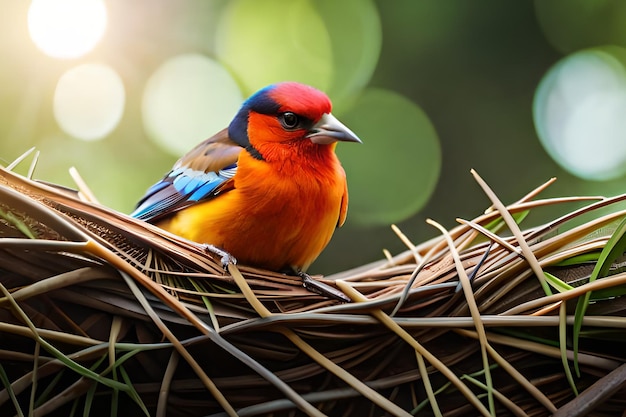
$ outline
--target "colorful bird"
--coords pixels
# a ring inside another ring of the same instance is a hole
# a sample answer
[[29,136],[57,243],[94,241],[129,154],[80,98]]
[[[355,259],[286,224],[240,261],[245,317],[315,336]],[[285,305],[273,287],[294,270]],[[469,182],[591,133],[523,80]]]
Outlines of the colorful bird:
[[163,179],[150,188],[131,216],[153,223],[166,230],[190,240],[214,246],[228,252],[241,263],[277,271],[304,272],[327,245],[335,229],[345,222],[348,199],[345,173],[335,153],[336,141],[361,142],[359,138],[331,114],[331,102],[325,94],[309,86],[293,82],[285,82],[268,86],[254,94],[245,102],[228,127],[200,144],[180,159]]

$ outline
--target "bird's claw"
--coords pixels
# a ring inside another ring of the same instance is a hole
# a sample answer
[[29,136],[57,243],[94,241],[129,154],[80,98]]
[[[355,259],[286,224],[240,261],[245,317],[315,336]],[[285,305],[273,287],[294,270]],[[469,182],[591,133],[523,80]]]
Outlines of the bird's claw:
[[227,252],[213,245],[209,244],[203,244],[205,251],[213,254],[219,256],[222,268],[227,271],[230,264],[237,265],[237,259]]
[[351,302],[351,299],[346,296],[343,292],[333,287],[322,282],[318,281],[314,279],[309,275],[304,272],[300,271],[296,271],[298,276],[302,279],[302,283],[304,288],[310,291],[320,295],[329,297],[345,303]]

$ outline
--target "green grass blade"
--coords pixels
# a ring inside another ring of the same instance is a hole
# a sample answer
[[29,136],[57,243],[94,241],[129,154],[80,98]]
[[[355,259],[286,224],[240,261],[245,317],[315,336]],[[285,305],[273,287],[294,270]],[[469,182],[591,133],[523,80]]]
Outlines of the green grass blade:
[[2,218],[18,230],[25,236],[30,239],[36,239],[34,232],[21,220],[12,213],[10,212],[5,212],[0,209],[0,217]]
[[12,401],[17,412],[17,416],[24,417],[21,408],[13,390],[10,381],[1,363],[0,365],[0,380],[5,387],[11,400]]
[[601,252],[599,251],[590,252],[570,257],[554,264],[554,266],[560,267],[569,266],[573,266],[582,264],[586,263],[597,262],[600,256]]
[[[497,218],[486,225],[484,227],[488,230],[494,233],[497,233],[505,227],[506,225],[505,221],[501,218]],[[517,213],[513,213],[511,214],[513,218],[518,225],[527,217],[531,210],[525,210]]]
[[[427,398],[422,401],[412,410],[409,412],[413,415],[416,415],[430,403],[430,400]],[[439,394],[443,392],[447,389],[452,386],[452,383],[448,381],[444,384],[437,390],[433,392],[433,393],[435,397]]]
[[29,401],[29,415],[32,415],[35,408],[34,406],[36,398],[36,392],[38,387],[38,383],[37,372],[39,368],[40,344],[36,342],[33,356],[34,360],[33,361],[32,382],[31,387],[31,393]]
[[[211,322],[215,330],[219,330],[219,323],[211,302],[209,297],[203,296],[201,298],[210,316]],[[189,279],[189,281],[197,292],[206,292],[206,290],[200,283],[193,279]]]
[[83,417],[88,417],[91,415],[92,409],[93,399],[94,399],[97,387],[97,384],[93,383],[91,383],[91,385],[88,390],[84,397],[85,401],[84,400],[83,413]]
[[68,417],[74,417],[76,414],[78,409],[80,398],[76,398],[73,402],[72,407],[71,409]]
[[626,295],[626,285],[620,285],[612,287],[598,290],[592,292],[590,297],[590,301],[595,301],[606,300]]
[[559,345],[564,371],[567,379],[572,389],[576,396],[578,395],[578,391],[572,375],[567,357],[567,342],[566,338],[567,334],[567,318],[566,303],[562,302],[560,306],[559,313]]
[[542,344],[549,346],[557,347],[559,346],[558,341],[535,335],[526,331],[521,328],[516,328],[512,327],[508,328],[501,327],[492,329],[496,333],[505,335],[525,340]]
[[120,367],[119,370],[123,380],[129,388],[127,393],[139,406],[142,410],[146,416],[150,417],[150,414],[137,391],[135,389],[129,376],[125,370],[124,367]]
[[[599,278],[605,277],[614,261],[623,255],[626,248],[626,218],[624,218],[617,227],[615,231],[608,240],[599,257],[588,281],[592,282]],[[583,297],[578,300],[575,313],[575,318],[573,330],[573,339],[574,365],[576,373],[579,377],[580,373],[578,362],[578,358],[579,336],[584,316],[592,294],[588,293]]]
[[52,380],[48,383],[43,391],[39,396],[34,404],[34,408],[38,408],[42,404],[49,399],[50,394],[57,385],[59,381],[65,373],[65,369],[61,369],[61,370],[57,372]]
[[[116,417],[117,415],[118,408],[119,404],[119,390],[113,389],[112,394],[110,412],[110,416],[112,417]],[[118,381],[117,369],[115,366],[112,370],[113,378]]]
[[545,271],[544,270],[544,275],[545,277],[547,282],[560,293],[566,292],[574,288],[557,277]]
[[66,355],[40,336],[35,326],[28,316],[16,302],[4,285],[0,284],[0,293],[6,297],[15,314],[24,321],[32,332],[32,338],[37,342],[49,353],[62,363],[68,368],[80,375],[98,382],[111,388],[117,388],[124,391],[128,390],[125,385],[117,381],[107,378],[101,376],[97,373],[73,360]]

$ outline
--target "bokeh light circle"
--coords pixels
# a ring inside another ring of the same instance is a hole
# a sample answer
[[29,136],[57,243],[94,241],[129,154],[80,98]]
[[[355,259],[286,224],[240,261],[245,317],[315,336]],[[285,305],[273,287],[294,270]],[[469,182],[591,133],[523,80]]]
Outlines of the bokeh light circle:
[[57,58],[77,58],[92,50],[104,34],[107,22],[107,11],[103,0],[32,0],[28,13],[28,25],[30,36],[37,47],[47,55]]
[[187,152],[194,146],[227,126],[242,104],[243,99],[240,89],[228,71],[218,62],[200,54],[183,54],[170,59],[163,64],[152,74],[145,87],[142,104],[142,113],[144,126],[149,137],[164,150],[178,156]]
[[367,89],[357,98],[353,107],[348,112],[340,114],[340,119],[356,133],[363,141],[362,145],[342,144],[338,145],[338,153],[347,173],[350,194],[349,203],[349,221],[362,226],[386,225],[404,220],[416,213],[427,203],[435,188],[441,170],[441,151],[438,137],[432,124],[424,112],[415,104],[406,98],[394,92],[380,89]]
[[96,140],[105,137],[116,127],[121,119],[125,105],[125,91],[123,83],[119,75],[111,67],[101,64],[83,64],[69,70],[62,75],[57,84],[54,95],[53,104],[54,115],[60,127],[67,133],[77,138],[85,140]]
[[626,100],[626,70],[620,58],[626,56],[626,52],[620,48],[590,49],[573,54],[563,59],[551,68],[541,81],[534,97],[533,110],[534,122],[540,141],[550,156],[567,171],[581,178],[591,180],[610,180],[626,174]]
[[333,73],[333,56],[330,37],[324,22],[310,0],[268,0],[264,1],[250,0],[236,0],[228,3],[219,21],[216,39],[216,52],[220,60],[235,72],[242,85],[245,94],[249,95],[267,85],[280,81],[297,81],[314,86],[327,92]]
[[626,2],[622,1],[557,0],[535,0],[535,11],[538,22],[546,38],[552,46],[562,53],[566,54],[586,48],[607,45],[615,45],[626,46]]
[[328,32],[331,44],[333,68],[331,75],[331,83],[327,92],[333,99],[335,105],[340,104],[343,99],[358,92],[367,85],[378,63],[382,42],[382,28],[377,8],[372,0],[313,0],[313,5],[320,15]]

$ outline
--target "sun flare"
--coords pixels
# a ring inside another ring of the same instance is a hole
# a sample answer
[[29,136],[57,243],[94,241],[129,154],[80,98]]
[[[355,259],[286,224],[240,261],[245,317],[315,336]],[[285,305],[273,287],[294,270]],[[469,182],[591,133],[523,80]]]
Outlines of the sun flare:
[[107,25],[107,11],[103,0],[33,0],[28,11],[28,25],[30,36],[37,47],[51,57],[68,59],[80,57],[93,49],[103,35]]

